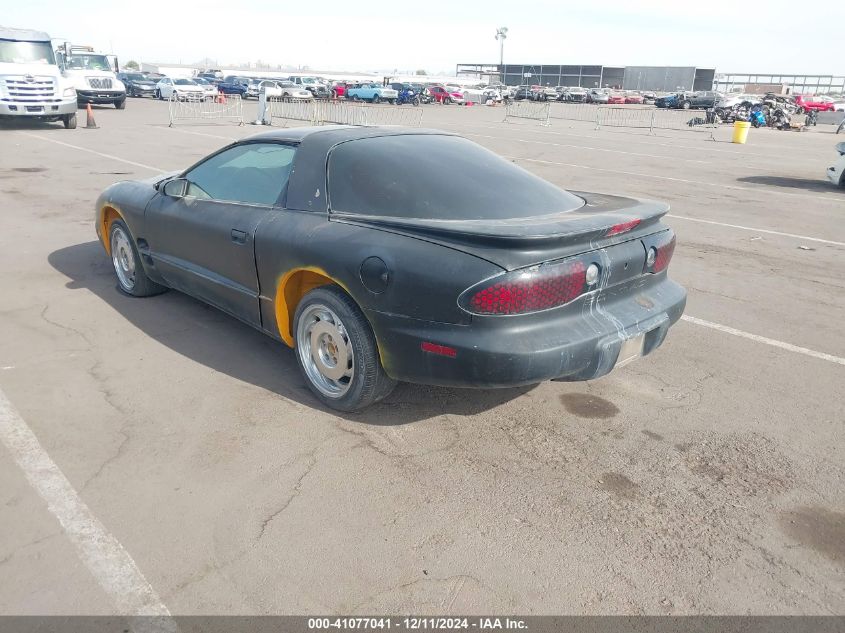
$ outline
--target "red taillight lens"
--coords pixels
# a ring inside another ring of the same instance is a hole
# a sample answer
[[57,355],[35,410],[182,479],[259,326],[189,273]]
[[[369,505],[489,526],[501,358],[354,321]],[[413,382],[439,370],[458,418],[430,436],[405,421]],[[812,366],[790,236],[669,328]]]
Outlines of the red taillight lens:
[[493,280],[479,289],[472,289],[467,293],[468,299],[465,303],[466,309],[473,313],[485,315],[505,315],[522,314],[550,309],[567,303],[584,293],[588,287],[586,281],[586,264],[580,260],[572,260],[567,262],[539,267],[531,270],[509,273]]
[[654,263],[649,268],[647,259],[646,272],[658,273],[664,270],[668,267],[674,251],[676,241],[674,233],[667,232],[666,237],[651,245],[650,248],[654,250]]
[[611,236],[616,235],[627,232],[631,230],[641,223],[641,219],[636,219],[631,221],[617,224],[613,226],[607,231],[606,236]]
[[676,242],[674,235],[673,234],[671,241],[667,244],[657,249],[657,255],[655,259],[655,263],[653,268],[654,272],[659,272],[666,269],[668,266],[673,254]]

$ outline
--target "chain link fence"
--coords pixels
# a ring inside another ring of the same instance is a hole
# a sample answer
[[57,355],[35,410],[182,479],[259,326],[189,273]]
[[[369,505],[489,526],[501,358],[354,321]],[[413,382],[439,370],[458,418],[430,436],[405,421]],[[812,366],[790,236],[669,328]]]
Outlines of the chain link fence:
[[173,126],[174,122],[193,120],[211,121],[226,120],[237,122],[239,126],[243,124],[243,102],[239,95],[220,95],[216,97],[178,96],[174,90],[169,101],[169,126]]

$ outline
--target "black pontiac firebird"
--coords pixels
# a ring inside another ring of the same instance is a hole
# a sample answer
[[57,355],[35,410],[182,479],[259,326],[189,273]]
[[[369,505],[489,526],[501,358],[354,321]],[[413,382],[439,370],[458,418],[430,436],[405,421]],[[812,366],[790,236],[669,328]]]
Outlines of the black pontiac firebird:
[[114,265],[120,289],[131,296],[149,296],[173,287],[217,307],[294,348],[306,382],[315,395],[328,406],[346,411],[363,408],[386,396],[398,381],[483,388],[530,384],[552,379],[590,380],[658,347],[685,307],[686,291],[666,276],[676,238],[662,221],[667,205],[614,196],[565,191],[460,136],[432,130],[342,126],[275,130],[226,146],[181,173],[143,181],[120,182],[108,188],[96,202],[96,230]]

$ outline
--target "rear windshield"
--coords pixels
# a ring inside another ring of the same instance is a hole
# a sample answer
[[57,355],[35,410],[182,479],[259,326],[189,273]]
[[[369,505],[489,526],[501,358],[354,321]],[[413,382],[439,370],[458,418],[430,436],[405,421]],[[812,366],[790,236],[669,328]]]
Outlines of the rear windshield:
[[434,135],[401,135],[354,140],[340,145],[330,153],[328,169],[329,198],[333,211],[388,217],[449,220],[471,220],[524,218],[568,211],[583,206],[581,199],[553,185],[474,143],[459,137]]

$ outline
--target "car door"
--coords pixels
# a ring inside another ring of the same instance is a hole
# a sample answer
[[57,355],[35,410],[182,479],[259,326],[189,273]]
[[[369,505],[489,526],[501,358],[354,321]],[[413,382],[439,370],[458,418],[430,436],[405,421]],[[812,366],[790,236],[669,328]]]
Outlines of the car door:
[[255,265],[254,240],[256,230],[262,221],[281,211],[281,206],[296,148],[292,145],[269,142],[246,142],[227,148],[192,168],[176,181],[166,183],[146,208],[149,256],[168,285],[216,306],[253,325],[260,325],[258,297],[259,291]]

